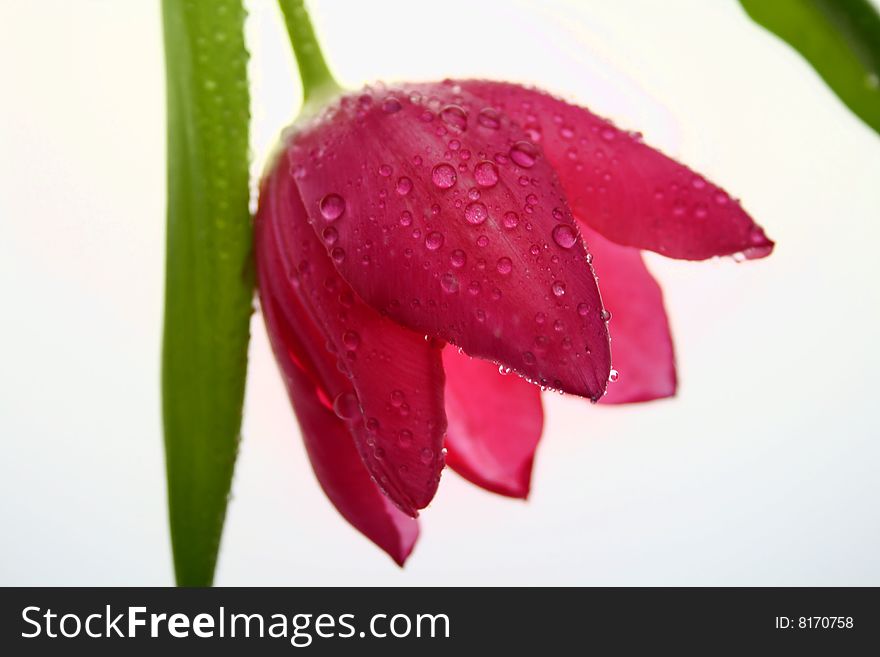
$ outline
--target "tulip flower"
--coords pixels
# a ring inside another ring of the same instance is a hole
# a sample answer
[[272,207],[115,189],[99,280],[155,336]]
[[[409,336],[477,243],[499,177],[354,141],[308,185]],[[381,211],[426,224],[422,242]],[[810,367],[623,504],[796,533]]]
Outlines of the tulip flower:
[[604,119],[543,92],[508,83],[464,80],[376,87],[337,97],[318,114],[291,127],[262,184],[254,235],[261,303],[268,330],[318,479],[331,501],[348,521],[402,564],[418,536],[415,517],[433,498],[445,463],[478,486],[507,496],[527,497],[534,451],[542,431],[542,387],[609,403],[641,402],[673,395],[677,385],[673,349],[660,288],[643,264],[640,249],[690,261],[735,254],[748,258],[768,256],[774,245],[729,193]]

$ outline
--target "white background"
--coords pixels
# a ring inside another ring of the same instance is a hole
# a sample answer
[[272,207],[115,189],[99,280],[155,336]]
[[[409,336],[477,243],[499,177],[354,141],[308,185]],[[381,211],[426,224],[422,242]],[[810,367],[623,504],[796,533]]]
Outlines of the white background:
[[[682,386],[676,400],[626,408],[595,408],[575,398],[546,397],[547,425],[528,504],[491,496],[447,471],[434,504],[422,514],[423,535],[404,571],[348,526],[323,497],[309,467],[258,316],[254,320],[243,442],[217,576],[217,584],[880,584],[878,368],[879,364],[880,138],[847,111],[799,56],[748,20],[736,2],[577,2],[313,0],[314,19],[332,67],[348,87],[375,80],[483,76],[538,84],[610,116],[732,190],[778,243],[767,261],[682,263],[651,256],[649,264],[663,282],[678,348]],[[4,309],[0,326],[0,584],[170,584],[172,578],[166,523],[158,375],[162,305],[164,224],[164,89],[159,4],[151,0],[1,1],[0,10],[0,293]],[[297,110],[300,90],[275,2],[252,0],[250,31],[254,88],[254,171],[258,171],[278,132]]]

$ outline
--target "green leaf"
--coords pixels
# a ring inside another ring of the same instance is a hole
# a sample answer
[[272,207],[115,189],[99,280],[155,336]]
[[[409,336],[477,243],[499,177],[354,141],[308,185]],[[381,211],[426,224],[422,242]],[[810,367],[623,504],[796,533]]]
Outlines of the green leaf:
[[807,60],[847,106],[876,132],[880,133],[880,42],[880,16],[869,0],[739,0],[751,18],[790,44]]
[[245,14],[241,0],[162,0],[167,80],[167,143],[168,178],[166,288],[162,376],[164,425],[171,537],[178,585],[205,586],[212,584],[239,439],[247,362],[247,350],[254,280],[251,256],[251,225],[249,211],[248,150],[249,96],[247,82],[247,55],[243,33]]

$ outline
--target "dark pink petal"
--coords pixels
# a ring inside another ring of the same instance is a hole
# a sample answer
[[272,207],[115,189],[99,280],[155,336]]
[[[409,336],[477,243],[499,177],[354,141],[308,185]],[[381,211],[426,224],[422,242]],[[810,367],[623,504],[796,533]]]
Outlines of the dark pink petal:
[[[328,388],[336,414],[348,422],[363,461],[383,491],[407,514],[413,515],[433,498],[443,466],[442,443],[446,425],[443,397],[444,382],[440,346],[378,314],[358,298],[333,267],[322,244],[308,223],[296,187],[286,168],[277,168],[264,184],[258,220],[257,257],[277,257],[279,264],[269,283],[282,286],[276,297],[281,306],[299,305],[320,334],[305,346],[310,353],[321,352],[325,362],[328,349],[335,355],[330,359],[344,384]],[[323,366],[325,380],[331,376]]]
[[606,327],[601,318],[601,302],[582,242],[552,167],[523,131],[493,112],[479,113],[486,103],[448,83],[377,92],[369,90],[358,96],[345,97],[325,115],[292,135],[284,159],[276,165],[292,172],[315,230],[342,276],[368,304],[410,328],[458,345],[468,354],[500,363],[540,384],[597,399],[604,392],[610,367]]
[[487,107],[502,111],[536,140],[557,171],[573,212],[602,235],[619,244],[655,251],[669,257],[695,260],[740,253],[749,259],[768,256],[774,246],[764,232],[726,191],[642,142],[640,135],[618,129],[609,121],[543,92],[507,83],[484,81],[461,81],[461,87],[483,99]]
[[612,365],[619,375],[615,382],[610,383],[601,403],[615,404],[641,402],[673,396],[677,385],[674,350],[660,287],[645,266],[641,254],[637,249],[616,245],[594,231],[582,226],[582,233],[594,258],[593,265],[598,276],[604,304],[612,316],[609,324],[612,352]]
[[[318,481],[328,498],[346,520],[391,556],[401,566],[412,550],[419,533],[418,522],[397,509],[372,481],[357,451],[349,428],[330,408],[327,390],[320,381],[321,374],[305,352],[301,336],[309,333],[310,318],[303,312],[296,317],[297,331],[292,328],[273,293],[273,287],[277,292],[277,270],[273,271],[268,257],[258,257],[261,304],[271,342],[299,423],[308,454]],[[258,229],[258,245],[264,244],[265,232]],[[340,386],[341,373],[336,376],[327,371],[337,382],[330,387]],[[324,359],[323,354],[315,354],[320,359]]]
[[512,375],[502,375],[496,365],[458,353],[456,348],[449,346],[444,349],[443,360],[446,376],[446,407],[448,420],[447,447],[447,464],[468,480],[490,491],[511,497],[526,498],[528,494],[534,453],[543,428],[543,413],[540,396],[540,388]]

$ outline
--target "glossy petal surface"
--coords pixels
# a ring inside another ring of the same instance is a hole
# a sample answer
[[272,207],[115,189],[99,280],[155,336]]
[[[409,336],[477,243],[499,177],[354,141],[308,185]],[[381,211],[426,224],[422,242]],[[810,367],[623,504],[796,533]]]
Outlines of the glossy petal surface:
[[350,423],[359,453],[378,484],[402,510],[411,515],[428,504],[435,493],[443,465],[442,442],[446,424],[443,402],[443,376],[440,346],[384,317],[362,302],[333,268],[325,248],[308,223],[293,180],[287,170],[279,167],[264,184],[259,217],[263,239],[258,247],[261,256],[274,250],[278,258],[278,271],[270,275],[275,286],[280,279],[288,286],[278,296],[280,304],[297,302],[321,335],[304,346],[308,352],[330,353],[343,383],[327,390],[337,415]]
[[494,364],[460,354],[454,347],[448,346],[443,350],[443,360],[446,376],[446,405],[448,420],[448,432],[446,440],[448,465],[468,480],[492,492],[512,497],[524,498],[528,496],[534,453],[543,429],[543,413],[539,387],[513,375],[502,375]]
[[674,396],[677,383],[674,349],[660,286],[646,268],[640,250],[615,244],[587,228],[583,228],[583,235],[594,257],[593,264],[598,277],[605,307],[610,312],[609,331],[611,338],[613,368],[618,374],[599,403],[616,404],[641,402]]
[[595,230],[615,243],[654,251],[673,258],[698,260],[721,255],[742,254],[748,258],[764,257],[772,251],[773,245],[763,231],[727,192],[690,169],[643,143],[639,135],[622,130],[584,108],[567,103],[543,92],[508,83],[470,80],[458,83],[466,90],[482,98],[486,105],[508,116],[537,142],[557,172],[573,212]]
[[374,308],[413,329],[455,344],[474,356],[498,362],[543,385],[596,399],[604,392],[610,367],[607,336],[599,295],[586,254],[554,170],[522,130],[492,111],[484,112],[484,101],[448,83],[362,93],[344,98],[326,114],[289,138],[285,164],[293,174],[317,236],[332,235],[332,243],[324,244],[334,264],[354,290]]
[[[328,390],[346,386],[341,373],[334,372],[335,364],[319,351],[307,352],[305,345],[320,337],[308,316],[286,292],[287,278],[277,276],[279,262],[272,253],[263,250],[258,261],[261,305],[274,352],[300,425],[307,452],[317,479],[328,498],[346,520],[391,556],[401,566],[412,550],[419,533],[418,522],[398,509],[373,482],[357,451],[349,425],[337,416],[332,409]],[[258,220],[257,243],[266,247],[265,231]],[[287,318],[292,315],[293,325]]]

